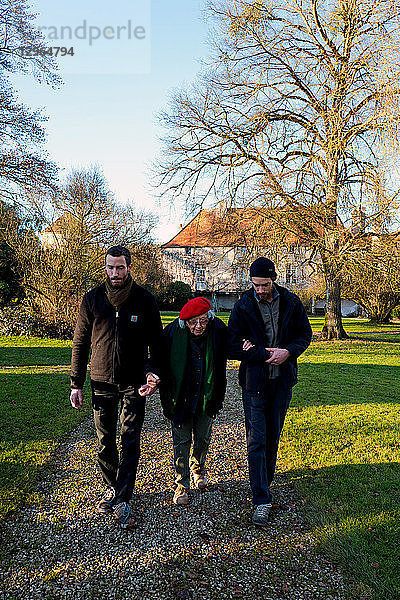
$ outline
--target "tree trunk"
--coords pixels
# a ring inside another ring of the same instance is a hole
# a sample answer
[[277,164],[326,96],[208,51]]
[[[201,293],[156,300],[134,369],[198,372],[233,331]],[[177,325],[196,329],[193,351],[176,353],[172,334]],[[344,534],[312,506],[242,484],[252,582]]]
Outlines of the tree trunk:
[[327,340],[336,339],[346,339],[349,337],[344,330],[342,322],[341,309],[341,290],[340,281],[337,277],[326,275],[326,281],[327,291],[326,302],[325,323],[322,332],[322,337]]
[[337,138],[336,123],[330,123],[328,137],[331,142],[333,151],[327,155],[328,168],[327,172],[326,205],[325,249],[321,254],[324,270],[326,285],[326,298],[325,323],[322,332],[322,337],[327,340],[336,339],[347,339],[348,337],[342,325],[341,306],[341,290],[340,273],[343,265],[340,259],[340,236],[338,228],[339,181],[339,163],[340,149],[337,144]]
[[373,301],[367,310],[370,318],[370,322],[381,324],[390,322],[391,313],[394,308],[398,305],[399,299],[399,295],[389,291],[381,292],[376,294],[376,297],[372,297]]

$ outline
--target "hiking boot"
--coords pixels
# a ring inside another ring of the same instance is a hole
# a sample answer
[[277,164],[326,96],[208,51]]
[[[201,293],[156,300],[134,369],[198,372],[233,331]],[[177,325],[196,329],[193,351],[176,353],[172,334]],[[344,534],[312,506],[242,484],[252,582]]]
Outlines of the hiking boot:
[[107,514],[112,512],[115,499],[115,492],[114,488],[108,488],[103,495],[97,506],[97,512],[101,514]]
[[123,529],[129,530],[137,527],[137,523],[135,518],[132,513],[129,504],[126,502],[122,502],[115,505],[113,509],[113,514],[116,521],[119,526]]
[[185,488],[181,486],[178,486],[175,491],[173,498],[173,500],[174,504],[179,505],[187,505],[189,502],[189,497],[187,492]]
[[267,525],[268,519],[272,506],[272,504],[262,504],[257,506],[253,514],[252,519],[253,524],[260,526],[264,526]]
[[208,480],[206,472],[198,473],[193,472],[192,475],[194,484],[197,489],[202,490],[206,489],[207,485],[207,480]]

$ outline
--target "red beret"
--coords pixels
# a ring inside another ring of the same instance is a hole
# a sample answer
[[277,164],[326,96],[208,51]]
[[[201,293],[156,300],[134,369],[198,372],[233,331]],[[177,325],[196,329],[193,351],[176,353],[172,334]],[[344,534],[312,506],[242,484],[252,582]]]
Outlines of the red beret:
[[212,308],[209,300],[203,297],[197,297],[190,300],[184,305],[179,314],[179,318],[182,320],[186,320],[208,312]]

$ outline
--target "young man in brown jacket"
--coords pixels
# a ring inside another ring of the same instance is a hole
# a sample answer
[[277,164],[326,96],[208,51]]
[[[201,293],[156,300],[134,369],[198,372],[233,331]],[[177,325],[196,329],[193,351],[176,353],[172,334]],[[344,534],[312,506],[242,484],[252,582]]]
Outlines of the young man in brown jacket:
[[[94,420],[99,443],[98,454],[98,464],[107,489],[96,509],[101,513],[113,513],[118,524],[123,528],[134,527],[136,523],[129,505],[133,492],[140,453],[140,436],[144,418],[146,396],[154,392],[159,381],[159,371],[162,328],[159,310],[151,293],[133,281],[130,273],[132,268],[130,251],[122,246],[114,246],[107,251],[105,264],[106,280],[99,286],[86,293],[82,301],[73,339],[71,370],[71,403],[74,408],[81,408],[83,400],[82,388],[84,384],[89,356],[91,349],[90,372]],[[117,419],[119,415],[121,423],[121,450],[118,454],[116,440]]]

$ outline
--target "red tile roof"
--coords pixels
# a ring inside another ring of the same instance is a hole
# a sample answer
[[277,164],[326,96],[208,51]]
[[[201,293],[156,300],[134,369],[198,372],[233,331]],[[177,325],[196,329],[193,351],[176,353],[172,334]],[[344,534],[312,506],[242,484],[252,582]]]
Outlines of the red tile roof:
[[70,226],[72,222],[76,221],[76,218],[68,212],[65,212],[59,217],[49,226],[42,230],[42,234],[45,233],[50,233],[54,234],[59,233],[65,233],[66,229]]
[[[271,238],[276,234],[276,226],[267,216],[267,209],[253,207],[251,208],[236,208],[223,211],[216,209],[203,209],[175,236],[171,240],[164,244],[162,248],[187,247],[213,247],[217,246],[228,247],[248,246],[256,244],[266,246],[272,243]],[[298,237],[293,234],[286,233],[284,237],[287,244],[298,244]]]

